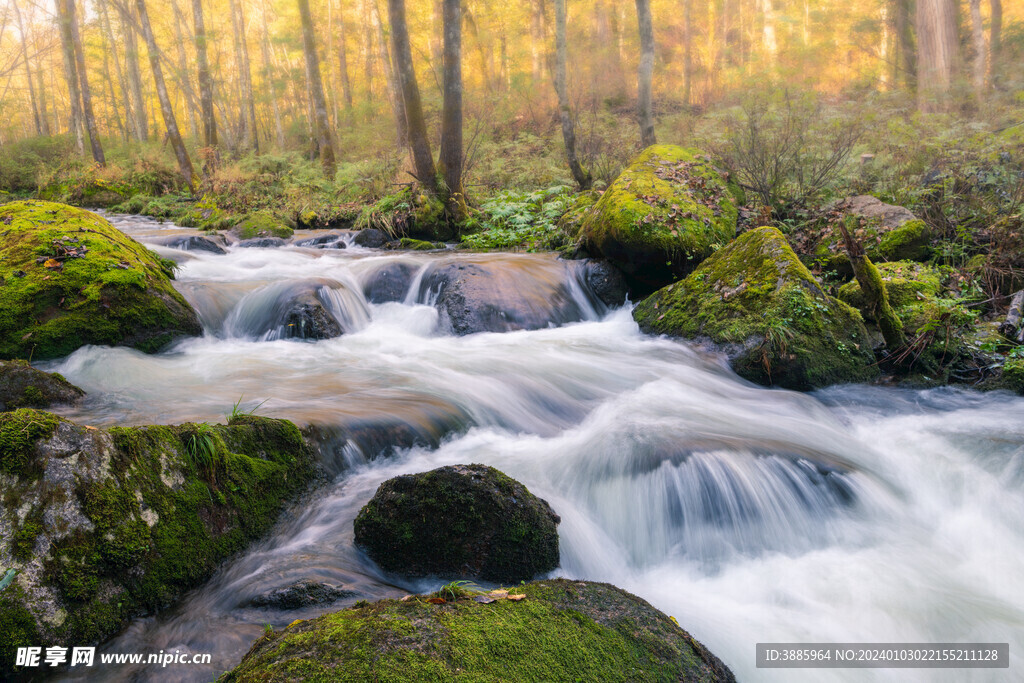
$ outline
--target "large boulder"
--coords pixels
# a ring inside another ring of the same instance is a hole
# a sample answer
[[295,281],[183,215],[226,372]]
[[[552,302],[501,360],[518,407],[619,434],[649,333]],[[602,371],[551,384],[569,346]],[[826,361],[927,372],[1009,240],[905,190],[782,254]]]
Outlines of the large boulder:
[[904,207],[884,203],[872,196],[860,195],[836,201],[826,208],[827,221],[812,249],[813,260],[824,270],[834,270],[843,275],[850,276],[852,272],[838,223],[852,217],[857,219],[858,227],[847,227],[863,246],[868,256],[876,262],[905,260],[924,261],[931,255],[930,242],[932,235],[926,223]]
[[14,581],[0,592],[0,679],[11,670],[17,646],[68,646],[99,642],[119,632],[133,617],[166,607],[182,593],[204,581],[225,558],[244,547],[271,527],[288,498],[306,488],[317,473],[313,453],[293,423],[249,416],[234,419],[229,425],[194,424],[101,430],[74,424],[46,412],[21,409],[0,416],[0,567],[14,569]]
[[54,405],[73,403],[81,399],[86,393],[70,383],[58,373],[47,373],[33,368],[27,361],[21,360],[0,361],[0,412],[26,407],[37,408],[47,408]]
[[178,249],[186,251],[202,251],[220,255],[226,254],[226,250],[219,244],[211,238],[199,235],[179,235],[170,237],[155,239],[154,243],[170,248]]
[[807,390],[837,383],[869,380],[878,373],[861,315],[849,305],[828,296],[793,251],[782,234],[775,228],[764,227],[745,233],[705,261],[688,277],[651,295],[633,310],[642,331],[691,339],[726,354],[734,370],[742,377],[761,384]]
[[584,313],[570,285],[574,267],[553,258],[492,255],[484,259],[457,259],[437,261],[421,277],[419,294],[421,301],[428,293],[436,294],[435,305],[439,311],[442,325],[458,336],[481,332],[499,332],[540,329],[583,320]]
[[354,523],[355,541],[384,570],[408,576],[454,576],[506,583],[517,583],[556,568],[559,562],[557,526],[560,520],[547,503],[530,493],[526,487],[495,469],[484,465],[455,465],[417,474],[396,477],[381,484],[373,498],[361,509]]
[[582,237],[591,250],[607,259],[624,272],[638,290],[648,292],[668,284],[687,274],[719,245],[727,242],[735,236],[738,212],[737,206],[724,178],[707,156],[696,150],[667,145],[654,145],[642,152],[607,189],[601,198],[586,214],[582,222]]
[[728,683],[736,680],[730,669],[672,619],[643,600],[610,584],[559,579],[529,583],[511,592],[514,600],[498,595],[475,595],[462,589],[443,590],[434,595],[366,603],[309,621],[297,621],[281,631],[270,631],[254,644],[240,664],[221,679],[225,683],[255,682],[268,683],[303,680],[402,681],[438,680],[507,681],[679,681],[697,683]]
[[389,262],[367,275],[362,284],[364,294],[369,302],[374,303],[399,302],[403,300],[411,285],[419,267],[410,263],[396,262]]
[[177,336],[201,334],[201,327],[194,311],[171,284],[174,265],[112,227],[107,221],[91,212],[50,202],[20,201],[0,205],[0,358],[31,358],[40,360],[61,357],[86,344],[133,346],[147,352],[157,351]]

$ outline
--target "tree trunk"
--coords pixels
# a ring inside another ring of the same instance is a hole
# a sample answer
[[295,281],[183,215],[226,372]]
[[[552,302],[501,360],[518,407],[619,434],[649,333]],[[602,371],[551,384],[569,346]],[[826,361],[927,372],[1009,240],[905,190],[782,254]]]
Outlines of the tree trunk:
[[[372,105],[373,101],[373,82],[374,70],[373,66],[374,62],[373,51],[373,27],[372,12],[370,4],[372,0],[362,0],[363,20],[364,73],[366,84],[366,100],[367,104]],[[372,106],[369,110],[372,119]]]
[[654,43],[653,26],[649,0],[635,0],[637,12],[639,33],[641,45],[641,56],[638,71],[638,118],[641,131],[641,141],[644,148],[656,143],[654,125],[652,95],[652,80],[655,54]]
[[261,8],[262,31],[261,50],[263,65],[264,88],[268,91],[271,103],[277,145],[279,149],[283,149],[285,144],[285,137],[281,117],[276,84],[273,77],[267,17],[266,0],[263,0]]
[[314,31],[308,0],[298,0],[298,4],[303,34],[303,49],[305,57],[307,82],[310,90],[314,114],[315,133],[325,174],[333,180],[336,168],[335,154],[327,117],[327,111],[320,71]]
[[891,350],[902,349],[905,345],[902,323],[891,308],[885,286],[877,269],[864,252],[862,245],[851,236],[845,224],[840,221],[839,226],[843,237],[845,248],[865,301],[865,310],[878,323],[887,347]]
[[344,106],[348,123],[352,126],[353,106],[353,96],[351,83],[348,69],[346,33],[344,15],[343,10],[344,6],[339,6],[338,27],[338,33],[339,41],[337,54],[344,101]]
[[241,136],[243,146],[250,147],[258,153],[259,149],[250,63],[246,38],[246,30],[243,12],[239,0],[230,0],[230,6],[231,18],[234,35],[234,45],[236,65],[239,80]]
[[68,14],[65,0],[55,0],[66,80],[68,85],[70,114],[69,121],[70,131],[74,136],[79,154],[84,154],[84,138],[82,128],[83,123],[82,118],[80,86],[77,70],[74,45],[71,28],[71,18]]
[[407,113],[403,105],[403,88],[396,73],[398,67],[392,63],[392,59],[385,34],[377,0],[373,0],[373,17],[377,36],[378,58],[384,70],[388,90],[389,102],[391,106],[396,127],[397,143],[399,148],[404,149],[409,143],[409,137]]
[[531,25],[531,70],[534,87],[538,85],[543,76],[543,56],[544,35],[543,31],[544,9],[544,0],[532,0]]
[[102,27],[107,38],[107,44],[113,60],[115,73],[124,105],[125,133],[125,143],[129,134],[134,135],[134,121],[131,107],[128,87],[117,50],[115,48],[116,42],[109,16],[107,0],[102,0],[99,4]]
[[440,163],[448,193],[446,209],[453,222],[458,223],[465,218],[467,211],[462,177],[464,161],[463,150],[463,82],[461,65],[462,51],[462,29],[461,4],[459,0],[443,0],[443,102],[440,155]]
[[107,106],[107,127],[111,127],[109,121],[112,116],[123,143],[128,143],[128,133],[117,105],[117,94],[115,89],[114,78],[111,73],[110,64],[110,57],[111,53],[117,54],[113,51],[113,42],[103,18],[105,13],[101,13],[101,29],[103,29],[103,41],[102,45],[103,61],[103,80],[107,84],[109,95]]
[[214,148],[218,145],[216,121],[213,98],[213,83],[210,71],[207,50],[207,36],[204,19],[202,0],[192,0],[192,7],[195,33],[194,38],[198,75],[198,83],[200,99],[200,108],[204,146],[210,148]]
[[95,162],[101,166],[105,166],[105,157],[96,122],[93,105],[91,89],[89,84],[80,31],[77,17],[75,0],[65,0],[66,8],[69,18],[82,99],[84,123],[89,136],[92,156]]
[[47,105],[46,92],[43,79],[43,72],[42,68],[37,68],[36,72],[37,86],[39,101],[40,113],[41,131],[42,135],[47,136],[51,134],[49,123],[49,114]]
[[122,17],[122,27],[125,43],[125,53],[129,84],[132,97],[132,109],[135,119],[134,129],[139,141],[148,141],[148,120],[143,93],[137,37],[131,16]]
[[480,37],[478,27],[473,14],[469,9],[467,5],[462,8],[463,16],[467,30],[472,37],[477,53],[479,59],[482,78],[486,89],[490,93],[493,89],[493,84],[490,67],[485,47]]
[[159,51],[153,34],[144,0],[136,0],[137,13],[143,36],[147,46],[147,50],[156,88],[158,98],[168,137],[175,154],[180,171],[188,188],[194,192],[196,188],[196,180],[194,170],[180,133],[164,79],[160,63]]
[[973,63],[973,83],[976,95],[980,101],[983,97],[986,83],[988,48],[981,15],[981,0],[970,0],[970,9],[972,28],[972,41],[974,50]]
[[574,125],[570,109],[570,103],[567,84],[567,19],[566,0],[555,0],[555,30],[556,42],[555,69],[555,85],[564,144],[569,167],[575,181],[581,190],[589,190],[592,184],[592,177],[582,166],[577,157]]
[[684,52],[683,71],[683,95],[684,103],[689,107],[692,103],[692,0],[684,0],[683,11],[683,36],[684,44],[683,48]]
[[775,18],[774,13],[773,0],[761,0],[763,17],[762,38],[764,47],[768,57],[770,67],[774,69],[776,65],[778,48],[777,43]]
[[405,13],[405,0],[388,0],[388,9],[391,28],[392,44],[398,81],[401,87],[408,133],[418,180],[429,192],[436,195],[438,191],[435,167],[428,137],[417,83],[413,64]]
[[896,61],[902,73],[902,81],[908,89],[915,90],[917,82],[916,48],[910,18],[910,0],[894,0],[894,28],[896,35],[897,54]]
[[175,46],[177,57],[177,80],[186,101],[185,112],[188,122],[190,134],[194,139],[199,137],[196,122],[197,112],[199,108],[195,92],[192,87],[187,66],[187,60],[183,27],[187,27],[187,22],[177,0],[173,4],[173,9],[175,16],[174,28],[175,34]]
[[918,66],[917,70],[919,106],[923,111],[943,108],[956,69],[958,44],[956,16],[956,9],[953,0],[917,0],[916,24],[918,39]]
[[30,64],[30,59],[26,34],[24,27],[20,10],[16,1],[14,7],[15,15],[21,40],[22,54],[30,97],[30,101],[36,135],[42,135],[42,125]]
[[995,70],[999,62],[999,58],[1001,50],[1001,33],[1003,17],[1002,0],[990,0],[990,58],[993,74],[993,81],[995,77]]

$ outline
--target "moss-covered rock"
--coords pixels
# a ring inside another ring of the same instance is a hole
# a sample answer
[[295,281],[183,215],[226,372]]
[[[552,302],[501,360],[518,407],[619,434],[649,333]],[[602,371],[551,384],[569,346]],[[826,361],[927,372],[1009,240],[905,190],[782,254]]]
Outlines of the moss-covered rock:
[[[911,261],[899,261],[875,264],[887,292],[890,304],[893,308],[897,309],[936,297],[941,289],[941,276],[936,268]],[[855,279],[839,288],[838,298],[859,310],[865,306],[860,286]]]
[[757,383],[805,390],[837,383],[863,381],[878,374],[861,315],[849,305],[829,297],[792,250],[783,235],[775,228],[763,227],[744,234],[706,260],[688,277],[651,295],[634,309],[634,316],[643,331],[696,340],[726,354],[737,374]]
[[1003,365],[1000,375],[1001,384],[1000,388],[1007,388],[1020,394],[1024,394],[1024,358],[1018,357],[1012,357],[1007,359]]
[[607,189],[601,198],[586,214],[582,222],[582,237],[591,250],[603,256],[619,268],[642,290],[650,291],[669,283],[688,273],[717,247],[731,240],[735,235],[738,209],[723,177],[707,157],[697,150],[667,145],[655,145],[642,152]]
[[498,599],[485,605],[473,599],[477,596],[441,591],[431,603],[423,596],[365,604],[314,619],[294,623],[281,632],[270,632],[256,642],[238,667],[221,678],[222,682],[345,681],[650,681],[727,682],[736,681],[729,668],[671,619],[643,600],[609,584],[559,579],[526,584],[512,593],[526,596],[519,600]]
[[432,243],[424,240],[420,240],[406,237],[404,237],[397,241],[397,248],[405,250],[424,251],[436,250],[445,248],[444,243]]
[[17,571],[12,588],[0,593],[0,614],[17,622],[0,640],[0,678],[11,671],[14,647],[29,645],[82,645],[99,642],[118,632],[132,617],[160,609],[208,577],[219,563],[268,529],[290,496],[306,488],[316,473],[313,454],[296,427],[287,421],[242,417],[228,424],[99,429],[79,426],[48,413],[23,409],[0,416],[0,566]]
[[201,334],[201,327],[194,311],[171,284],[172,264],[112,227],[106,220],[90,212],[50,202],[20,201],[0,205],[0,358],[24,358],[45,359],[63,356],[86,344],[127,345],[149,352],[158,350],[176,336]]
[[293,234],[293,230],[284,224],[269,211],[257,211],[248,215],[231,230],[238,238],[243,240],[261,237],[275,237],[285,239],[290,238]]
[[481,465],[457,465],[439,468],[428,472],[396,477],[383,483],[368,504],[362,508],[354,523],[356,543],[384,570],[411,576],[438,576],[473,577],[496,582],[514,583],[554,569],[559,563],[557,525],[559,521],[546,502],[533,495],[521,484],[493,468]]
[[383,197],[374,204],[364,208],[355,223],[355,227],[360,229],[371,228],[380,230],[392,237],[406,236],[429,241],[442,241],[454,238],[457,233],[457,226],[452,225],[447,218],[443,202],[423,192],[406,187],[394,194]]
[[46,408],[56,404],[72,403],[83,397],[85,392],[70,383],[58,373],[48,373],[35,369],[27,361],[15,360],[13,361],[0,361],[0,412],[12,410],[23,407]]
[[827,210],[828,219],[813,248],[813,259],[823,270],[833,270],[848,277],[852,272],[837,223],[851,216],[858,218],[859,226],[853,232],[855,238],[863,245],[867,256],[875,262],[904,260],[919,261],[927,260],[931,254],[930,242],[932,235],[926,223],[904,207],[887,204],[870,195],[861,195],[834,202]]

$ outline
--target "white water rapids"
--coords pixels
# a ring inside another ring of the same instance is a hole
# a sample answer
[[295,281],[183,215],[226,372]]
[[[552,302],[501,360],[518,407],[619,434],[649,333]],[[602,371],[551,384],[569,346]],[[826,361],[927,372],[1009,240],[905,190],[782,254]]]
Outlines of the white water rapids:
[[[413,292],[401,302],[371,304],[361,286],[375,269],[400,261],[415,269],[460,256],[286,247],[277,249],[230,248],[226,255],[158,249],[182,260],[177,286],[198,309],[208,333],[152,356],[121,348],[86,347],[44,368],[59,371],[90,394],[68,417],[93,426],[223,420],[236,400],[259,413],[318,427],[332,481],[290,507],[268,538],[228,562],[212,579],[165,613],[137,620],[102,652],[212,652],[211,667],[99,667],[76,674],[101,680],[205,681],[236,665],[266,623],[277,627],[352,603],[437,587],[442,581],[409,584],[382,575],[353,545],[352,520],[384,479],[455,463],[484,463],[502,470],[548,501],[560,517],[561,575],[611,582],[651,601],[717,654],[744,681],[1013,681],[1024,664],[1024,401],[1006,394],[985,395],[953,389],[921,391],[846,385],[807,395],[752,386],[682,343],[641,335],[627,308],[603,313],[573,283],[580,321],[543,330],[451,336],[443,331],[429,292]],[[755,642],[1010,642],[1010,670],[755,669]],[[282,340],[274,334],[272,310],[292,282],[313,280],[345,335],[316,342]],[[254,597],[305,579],[343,585],[359,594],[330,606],[286,612],[245,606]],[[523,287],[572,277],[566,265],[546,255],[468,256],[501,269]],[[115,215],[114,224],[145,242],[170,234],[172,226]],[[408,439],[379,459],[381,445],[401,428]]]

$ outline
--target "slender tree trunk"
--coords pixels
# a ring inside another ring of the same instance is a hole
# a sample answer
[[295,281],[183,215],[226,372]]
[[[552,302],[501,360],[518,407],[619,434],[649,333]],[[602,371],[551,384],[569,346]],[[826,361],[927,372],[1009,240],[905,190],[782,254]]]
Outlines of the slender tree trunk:
[[443,77],[443,16],[442,0],[432,0],[431,5],[431,24],[432,26],[429,44],[431,57],[431,67],[435,83],[443,91],[441,84]]
[[466,217],[467,208],[462,177],[464,164],[463,143],[463,95],[462,58],[462,7],[459,0],[443,0],[443,102],[440,157],[440,163],[448,193],[446,209],[450,218],[457,224]]
[[327,108],[322,84],[314,30],[308,0],[297,0],[303,30],[303,49],[305,57],[307,82],[310,90],[314,113],[314,126],[322,164],[326,175],[333,180],[336,169],[335,153],[328,121]]
[[135,119],[134,127],[139,141],[148,141],[148,120],[143,92],[137,37],[131,16],[122,17],[122,26],[125,43],[125,53],[129,84],[132,97],[132,109]]
[[1001,33],[1003,18],[1002,0],[990,0],[990,59],[993,75],[993,80],[995,80],[995,70],[999,62],[999,58],[1001,50]]
[[844,240],[844,245],[866,304],[864,310],[876,320],[882,333],[887,347],[891,350],[901,349],[906,345],[902,324],[891,307],[885,286],[876,267],[865,254],[862,245],[851,236],[845,224],[841,222],[839,226]]
[[472,37],[479,58],[481,73],[485,86],[488,92],[493,91],[493,84],[490,66],[485,47],[481,39],[476,21],[467,5],[462,8],[466,28]]
[[108,49],[112,57],[116,77],[124,106],[125,132],[125,143],[130,135],[135,135],[134,124],[129,92],[119,55],[115,48],[116,43],[109,15],[107,0],[102,0],[99,4],[102,27],[107,39]]
[[81,106],[80,84],[77,71],[75,52],[71,28],[71,18],[68,13],[65,0],[55,0],[56,9],[58,18],[66,81],[68,86],[70,115],[69,120],[70,131],[74,136],[79,154],[84,154],[83,118]]
[[96,122],[93,105],[91,89],[88,78],[80,31],[77,17],[75,0],[64,0],[73,43],[82,99],[84,123],[89,136],[92,156],[95,162],[101,166],[105,166],[105,157]]
[[117,94],[115,89],[114,78],[111,73],[110,64],[110,56],[112,52],[116,58],[116,53],[113,49],[113,44],[104,19],[105,10],[100,15],[103,32],[103,42],[102,46],[103,58],[103,80],[107,84],[109,96],[107,107],[107,127],[111,127],[109,121],[112,116],[119,132],[123,143],[128,143],[128,133],[118,108]]
[[194,42],[196,50],[196,56],[200,105],[200,115],[202,126],[204,146],[208,148],[215,148],[218,144],[218,139],[213,97],[213,82],[211,76],[208,55],[208,37],[206,33],[202,0],[192,0],[192,5],[194,28]]
[[[368,105],[373,105],[373,80],[374,76],[373,35],[373,12],[371,8],[371,0],[362,0],[363,18],[363,35],[364,75],[366,83],[366,100]],[[372,118],[372,107],[370,113]]]
[[349,125],[352,125],[353,109],[353,96],[351,83],[348,69],[346,32],[343,5],[339,6],[338,21],[338,36],[339,40],[337,57],[344,101],[344,107]]
[[683,48],[684,52],[683,71],[683,96],[685,104],[689,107],[692,103],[692,64],[693,60],[692,51],[692,0],[684,0],[683,9],[683,36],[684,44]]
[[635,0],[638,19],[638,26],[641,45],[641,56],[638,71],[638,118],[641,131],[641,142],[645,148],[656,143],[654,124],[652,94],[652,82],[655,52],[654,43],[653,25],[650,6],[650,0]]
[[531,69],[533,84],[538,85],[543,76],[543,55],[544,51],[543,47],[544,43],[543,25],[544,13],[544,0],[532,0],[531,25]]
[[41,129],[41,134],[45,136],[50,136],[49,116],[46,95],[43,78],[43,72],[42,68],[37,68],[36,73]]
[[247,148],[252,148],[258,153],[258,138],[256,130],[255,107],[253,94],[251,72],[245,35],[245,20],[239,0],[231,0],[229,8],[234,39],[234,48],[238,82],[239,102],[239,117],[242,145]]
[[177,78],[181,90],[186,100],[185,113],[188,120],[189,131],[193,139],[198,138],[198,133],[196,121],[196,113],[199,107],[195,93],[192,87],[187,66],[187,60],[183,27],[187,27],[187,22],[177,0],[172,4],[176,20],[174,25],[177,60]]
[[555,87],[558,100],[558,106],[564,144],[569,167],[575,181],[581,190],[589,190],[592,184],[592,177],[581,165],[577,156],[574,126],[570,105],[567,83],[567,20],[566,0],[554,0],[555,8],[555,34],[556,38],[555,71]]
[[405,0],[388,0],[388,8],[394,57],[397,77],[401,87],[408,133],[418,180],[430,193],[437,195],[438,191],[435,168],[424,117],[414,69],[405,14]]
[[188,188],[193,192],[196,188],[196,180],[194,170],[180,133],[164,79],[161,67],[159,53],[152,30],[147,11],[145,0],[136,0],[136,6],[143,37],[147,45],[147,50],[162,114],[169,139],[177,160],[180,171]]
[[378,59],[384,70],[388,90],[389,102],[391,106],[396,127],[397,143],[398,147],[404,149],[409,143],[409,136],[407,114],[403,106],[404,90],[396,73],[398,66],[393,64],[387,40],[384,35],[383,24],[377,0],[373,0],[373,17],[377,37]]
[[910,18],[910,0],[893,0],[894,4],[893,11],[897,50],[896,62],[902,73],[902,82],[911,90],[915,89],[917,83],[916,48]]
[[972,41],[974,50],[973,63],[973,83],[976,95],[979,100],[983,98],[986,82],[988,51],[988,47],[981,16],[981,0],[970,0],[970,9],[972,28]]
[[283,149],[285,144],[285,138],[278,99],[276,83],[273,77],[267,17],[267,2],[263,0],[261,8],[262,29],[261,54],[262,52],[264,88],[269,92],[270,96],[277,145],[279,149]]
[[774,69],[776,65],[778,48],[777,43],[773,0],[761,0],[763,17],[763,27],[762,34],[763,44],[768,57],[770,67]]
[[30,64],[30,58],[26,34],[20,10],[17,2],[13,3],[18,29],[20,35],[22,51],[22,55],[30,97],[30,101],[36,135],[42,135],[42,125]]
[[892,61],[890,53],[890,26],[889,7],[883,2],[880,11],[880,28],[879,51],[881,66],[880,64],[879,82],[881,90],[887,90],[890,86],[892,69],[890,67]]
[[958,41],[957,34],[956,9],[953,0],[917,0],[918,67],[917,71],[918,83],[919,107],[925,111],[935,108],[942,108],[952,82],[957,62]]

